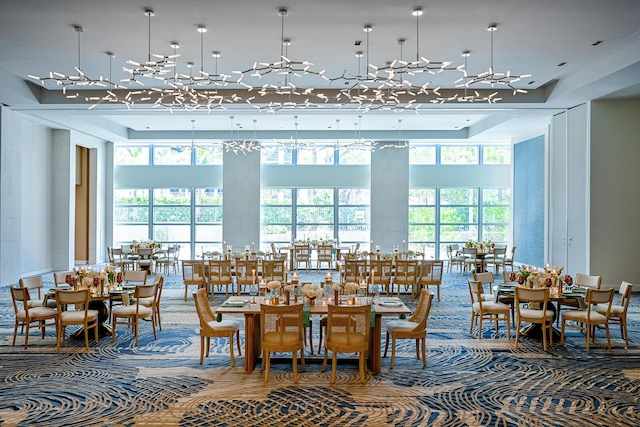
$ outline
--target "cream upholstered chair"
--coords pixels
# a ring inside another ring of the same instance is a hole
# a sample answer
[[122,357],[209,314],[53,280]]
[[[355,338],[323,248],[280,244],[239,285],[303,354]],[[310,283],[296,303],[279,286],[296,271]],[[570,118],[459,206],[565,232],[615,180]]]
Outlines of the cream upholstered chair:
[[122,248],[111,247],[107,247],[107,250],[109,261],[117,270],[118,266],[122,271],[129,270],[134,270],[134,261],[127,258],[123,252]]
[[242,355],[240,345],[240,338],[239,333],[240,323],[234,320],[223,320],[218,322],[212,311],[207,298],[207,293],[205,288],[199,288],[193,294],[197,313],[199,318],[200,326],[199,332],[200,334],[200,364],[203,364],[203,360],[205,356],[205,347],[206,349],[206,357],[209,357],[210,343],[210,338],[214,337],[228,337],[229,343],[231,366],[235,368],[234,349],[234,334],[236,337],[236,341],[239,355]]
[[[583,288],[590,289],[600,289],[602,280],[602,276],[589,275],[581,274],[579,273],[575,275],[574,281],[574,285],[579,286]],[[576,309],[580,308],[578,300],[574,298],[564,298],[558,302],[558,323],[560,320],[560,312],[563,306],[567,306]]]
[[426,347],[427,321],[434,296],[433,292],[423,288],[420,293],[420,296],[416,310],[412,316],[407,320],[395,320],[387,322],[386,328],[387,328],[384,356],[386,358],[390,335],[392,339],[392,352],[390,366],[393,370],[395,357],[397,339],[416,339],[416,357],[420,360],[420,354],[419,350],[421,347],[423,366],[426,366]]
[[[133,328],[135,335],[135,344],[137,347],[139,340],[139,321],[142,319],[149,319],[151,322],[154,336],[154,340],[157,339],[156,328],[156,305],[155,305],[157,286],[155,283],[148,285],[138,285],[134,292],[135,304],[121,306],[112,311],[112,342],[115,342],[117,324],[122,324],[127,325]],[[145,306],[142,301],[146,299],[152,301],[152,307]],[[118,319],[126,319],[123,321],[119,322]]]
[[67,284],[66,278],[70,275],[72,276],[76,274],[74,271],[62,271],[58,272],[54,272],[54,287],[56,287],[59,285],[63,285]]
[[329,244],[321,244],[317,246],[317,270],[320,270],[323,263],[327,264],[329,270],[332,270],[333,264],[333,245]]
[[[609,325],[614,324],[620,324],[621,335],[625,340],[627,348],[629,344],[627,325],[627,312],[633,285],[629,282],[623,281],[618,292],[621,296],[619,304],[616,305],[612,304],[609,312],[608,319]],[[606,315],[607,305],[605,304],[596,304],[594,308],[598,313]]]
[[187,300],[188,286],[206,287],[206,278],[204,274],[204,265],[203,261],[199,260],[182,260],[182,269],[183,283],[185,287],[184,300],[185,302]]
[[228,299],[229,291],[229,287],[232,287],[233,283],[233,278],[231,272],[231,260],[227,259],[225,260],[210,260],[208,266],[208,272],[209,284],[211,287],[211,298],[213,299],[214,291],[214,285],[219,287],[226,286],[225,295]]
[[332,351],[332,375],[331,384],[335,383],[336,378],[337,358],[337,352],[350,353],[359,353],[359,367],[361,383],[364,385],[365,356],[369,346],[370,325],[371,313],[371,305],[353,306],[346,306],[328,305],[327,327],[325,341],[324,360],[323,358],[322,373],[326,370],[328,351]]
[[[44,284],[41,276],[31,276],[33,277],[21,278],[19,281],[19,286],[28,289],[28,295],[29,299],[28,304],[29,307],[43,306],[44,304],[42,295],[41,290],[44,286]],[[37,299],[32,299],[29,291],[35,289],[37,292]],[[47,305],[54,309],[55,305],[55,301],[47,301]]]
[[154,249],[152,248],[137,248],[136,250],[137,256],[138,254],[137,265],[138,269],[147,270],[149,274],[153,274],[154,270],[154,261],[153,257]]
[[397,259],[395,262],[395,271],[393,279],[393,286],[397,286],[397,295],[400,296],[400,287],[405,285],[405,289],[411,288],[413,294],[417,281],[419,272],[418,271],[418,260],[403,260]]
[[309,246],[305,244],[303,245],[296,244],[294,247],[294,260],[296,264],[296,269],[300,269],[300,264],[304,263],[306,270],[308,270],[311,262],[311,258],[309,250]]
[[505,256],[503,264],[503,267],[506,271],[506,267],[509,266],[511,267],[511,271],[515,270],[514,269],[514,258],[516,250],[517,249],[514,245],[511,249],[511,255],[509,256]]
[[488,267],[488,265],[493,265],[494,267],[495,274],[499,274],[501,265],[505,269],[505,263],[507,248],[506,246],[502,247],[496,247],[492,251],[491,255],[485,259],[485,263]]
[[462,272],[464,268],[465,258],[455,253],[452,245],[448,245],[446,246],[448,261],[448,273],[452,273],[452,266],[457,265],[460,272]]
[[[57,341],[56,351],[59,351],[61,343],[65,344],[66,326],[82,326],[84,333],[86,351],[90,351],[88,343],[89,338],[89,329],[93,329],[95,342],[98,343],[99,314],[97,310],[89,309],[89,303],[91,298],[90,289],[70,290],[57,290],[56,291],[56,297],[58,316]],[[73,307],[76,309],[69,309]]]
[[261,304],[260,321],[262,350],[263,354],[262,369],[265,369],[265,384],[268,380],[270,369],[270,352],[293,352],[293,368],[294,382],[298,383],[297,358],[297,353],[299,349],[301,353],[301,361],[302,369],[305,370],[304,349],[303,304],[291,305],[271,305]]
[[[44,338],[46,326],[55,326],[57,332],[57,322],[58,312],[52,308],[40,306],[29,307],[29,293],[27,287],[15,287],[11,286],[11,292],[15,316],[15,322],[13,340],[12,345],[15,345],[17,331],[19,326],[26,327],[25,338],[25,349],[28,348],[29,329],[36,328],[41,329],[42,338]],[[53,322],[47,324],[46,320],[52,320]]]
[[507,336],[510,341],[510,309],[508,305],[498,302],[487,300],[483,300],[482,296],[484,292],[483,285],[480,281],[474,281],[469,278],[468,283],[472,306],[472,311],[470,333],[472,333],[474,324],[478,321],[478,339],[482,339],[482,325],[484,320],[495,321],[496,334],[498,331],[498,321],[505,321],[507,325]]
[[440,301],[440,288],[444,266],[444,262],[441,260],[436,260],[432,261],[423,261],[420,265],[420,274],[417,281],[418,289],[414,298],[418,296],[423,288],[429,289],[429,286],[436,286],[438,301]]
[[482,296],[483,301],[491,301],[495,300],[495,296],[491,291],[495,280],[493,273],[489,272],[482,273],[473,273],[473,280],[482,283],[483,286],[488,284],[489,288],[489,293],[483,293]]
[[[145,285],[148,278],[148,270],[124,270],[122,277],[123,279],[123,284],[131,287],[141,285]],[[113,312],[113,305],[120,305],[122,301],[122,295],[110,295],[109,302],[109,312]]]
[[[610,332],[608,319],[610,316],[610,311],[614,293],[614,289],[601,290],[588,288],[585,300],[586,304],[586,310],[566,310],[562,315],[561,343],[564,343],[565,333],[565,327],[576,328],[586,333],[586,345],[587,353],[590,353],[590,342],[592,339],[595,344],[595,326],[604,325],[607,337],[608,349],[611,350]],[[601,312],[597,312],[593,306],[599,306]]]
[[[159,330],[162,330],[160,314],[160,304],[164,282],[164,276],[156,274],[152,283],[156,285],[157,287],[155,295],[142,298],[141,297],[140,304],[146,307],[155,308],[155,321],[158,326]],[[131,304],[136,304],[136,298],[131,299]]]
[[171,266],[173,269],[174,273],[177,273],[178,265],[179,245],[170,245],[167,249],[163,256],[155,260],[156,267],[157,273],[161,268],[164,274],[169,274]]
[[477,248],[471,248],[463,247],[462,252],[464,259],[464,265],[463,274],[466,273],[467,269],[474,272],[479,270],[478,266],[482,265],[482,260],[477,258]]
[[256,284],[257,285],[259,281],[258,276],[259,269],[258,268],[258,259],[242,259],[236,261],[235,270],[235,277],[237,288],[237,292],[239,296],[243,290],[243,287],[250,286]]
[[[516,348],[518,348],[520,332],[522,322],[540,324],[542,329],[543,345],[544,350],[547,351],[547,333],[549,338],[550,345],[553,340],[553,319],[555,314],[552,310],[548,310],[549,288],[527,288],[519,286],[515,288],[515,302],[517,318],[516,335]],[[530,307],[523,307],[522,304],[533,303],[539,306],[538,309]]]

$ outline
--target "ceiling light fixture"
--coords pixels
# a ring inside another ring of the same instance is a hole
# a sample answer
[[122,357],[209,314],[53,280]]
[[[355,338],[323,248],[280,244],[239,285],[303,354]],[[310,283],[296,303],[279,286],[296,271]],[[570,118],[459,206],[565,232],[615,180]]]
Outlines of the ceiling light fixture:
[[[456,87],[464,87],[464,92],[461,96],[458,92],[453,96],[446,98],[438,97],[437,99],[430,101],[433,103],[438,103],[453,102],[453,101],[470,103],[479,102],[495,103],[503,98],[498,97],[498,91],[494,92],[488,95],[481,95],[477,90],[470,94],[468,92],[468,87],[467,82],[468,78],[466,75],[457,82],[463,82]],[[462,57],[464,57],[464,70],[468,72],[468,66],[467,61],[471,53],[468,49],[462,52]]]
[[[299,88],[290,80],[294,77],[299,78],[303,76],[315,76],[327,81],[324,70],[318,72],[311,69],[314,64],[307,61],[292,61],[285,53],[285,49],[291,44],[289,39],[284,38],[284,21],[289,12],[286,8],[279,8],[278,15],[281,19],[281,40],[280,47],[281,53],[279,61],[271,63],[257,62],[250,68],[243,71],[232,71],[239,76],[237,82],[249,91],[257,90],[260,97],[271,95],[287,96],[287,101],[270,103],[266,106],[256,105],[254,97],[246,98],[246,102],[262,111],[274,112],[282,109],[301,108],[311,108],[319,106],[311,101],[309,97],[314,97],[323,102],[327,102],[327,97],[321,93],[315,93],[313,87],[305,88]],[[253,81],[262,79],[271,80],[261,85]],[[296,100],[304,98],[300,103]]]
[[523,79],[531,76],[531,74],[519,75],[512,75],[509,70],[505,73],[495,72],[494,65],[494,34],[497,29],[497,24],[490,24],[487,30],[490,34],[491,43],[490,52],[490,65],[489,70],[475,76],[468,76],[466,69],[465,68],[464,81],[464,86],[468,87],[477,84],[486,84],[491,86],[489,87],[500,86],[505,86],[512,90],[514,95],[518,93],[527,93],[527,90],[516,88],[513,85]]
[[[121,80],[122,82],[131,83],[136,83],[145,86],[144,81],[140,78],[151,79],[160,78],[161,80],[175,68],[176,64],[175,59],[180,55],[167,55],[151,54],[151,18],[155,16],[154,9],[146,8],[143,13],[148,19],[148,54],[146,62],[137,62],[129,59],[126,64],[133,65],[133,68],[122,67],[124,71],[132,75],[130,78]],[[158,59],[152,61],[152,57]]]
[[110,86],[112,83],[101,76],[97,80],[89,78],[81,69],[81,58],[80,35],[83,31],[83,27],[79,25],[74,25],[74,30],[77,34],[77,49],[78,65],[74,68],[77,74],[78,75],[67,75],[56,72],[50,72],[48,76],[44,77],[40,77],[32,75],[27,76],[38,81],[43,85],[48,81],[53,81],[57,85],[62,87],[62,93],[66,95],[67,98],[72,99],[80,97],[77,93],[67,95],[66,91],[68,87],[81,86],[98,86],[106,88]]

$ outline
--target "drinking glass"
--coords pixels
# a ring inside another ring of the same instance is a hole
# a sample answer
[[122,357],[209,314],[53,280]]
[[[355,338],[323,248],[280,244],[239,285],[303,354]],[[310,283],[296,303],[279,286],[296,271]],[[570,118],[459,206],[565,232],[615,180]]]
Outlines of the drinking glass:
[[251,285],[249,292],[252,297],[252,304],[256,304],[256,302],[255,298],[258,293],[258,290],[257,285],[253,284],[254,285]]

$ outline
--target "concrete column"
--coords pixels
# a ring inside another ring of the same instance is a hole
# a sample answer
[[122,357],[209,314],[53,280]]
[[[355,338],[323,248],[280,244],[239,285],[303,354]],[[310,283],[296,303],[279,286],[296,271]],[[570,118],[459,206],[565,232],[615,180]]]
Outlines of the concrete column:
[[245,155],[225,152],[223,158],[223,210],[224,214],[223,229],[223,238],[228,245],[233,245],[234,251],[244,250],[244,245],[249,245],[255,241],[256,252],[260,246],[260,152],[254,151]]
[[402,144],[404,142],[385,142],[378,145],[378,149],[371,153],[371,238],[375,245],[380,245],[381,251],[386,252],[392,251],[394,245],[399,245],[400,251],[403,240],[408,241],[408,205],[409,183],[409,150],[405,148],[391,148],[379,149],[384,145]]
[[71,139],[71,132],[67,130],[53,130],[53,155],[52,159],[53,167],[53,205],[52,209],[53,217],[53,236],[52,249],[54,270],[69,270],[74,264],[75,205],[76,148]]

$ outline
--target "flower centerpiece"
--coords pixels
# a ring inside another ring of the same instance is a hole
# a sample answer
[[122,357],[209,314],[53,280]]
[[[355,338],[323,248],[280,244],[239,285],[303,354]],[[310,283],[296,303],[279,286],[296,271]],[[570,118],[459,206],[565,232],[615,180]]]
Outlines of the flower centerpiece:
[[75,280],[79,289],[91,289],[94,294],[99,291],[101,295],[103,292],[102,286],[106,277],[106,273],[104,272],[95,271],[92,266],[82,266],[78,268],[74,267],[73,270],[75,274],[74,277]]
[[353,282],[348,282],[344,284],[344,291],[348,293],[349,294],[351,294],[356,293],[359,287],[357,283]]
[[116,270],[114,266],[110,264],[107,264],[105,268],[105,272],[109,285],[112,286],[115,284],[116,278]]
[[313,284],[309,283],[310,284],[305,284],[302,288],[302,295],[310,300],[310,304],[314,304],[316,299],[324,295],[324,290],[320,288],[317,284]]
[[346,282],[344,286],[344,291],[347,295],[348,300],[348,304],[354,304],[356,300],[355,298],[355,294],[356,294],[359,288],[358,284],[354,282]]
[[517,282],[521,285],[525,284],[532,271],[530,267],[526,266],[521,266],[521,267],[517,274],[516,275]]

